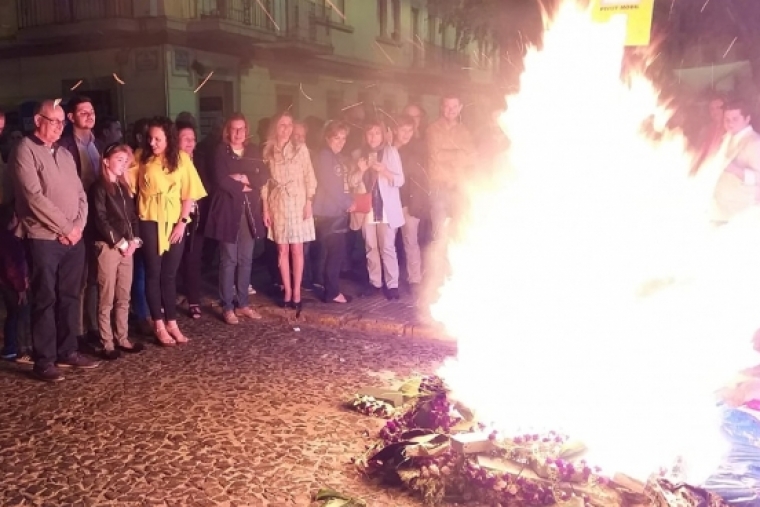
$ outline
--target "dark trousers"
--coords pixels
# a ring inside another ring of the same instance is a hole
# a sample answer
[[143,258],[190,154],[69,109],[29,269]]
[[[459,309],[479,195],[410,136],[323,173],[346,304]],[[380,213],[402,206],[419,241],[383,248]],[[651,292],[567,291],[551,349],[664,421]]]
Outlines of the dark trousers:
[[176,283],[176,276],[184,251],[184,238],[180,243],[172,244],[167,252],[159,255],[158,226],[157,222],[149,221],[140,221],[140,232],[143,245],[141,249],[144,257],[146,276],[146,296],[151,317],[154,321],[161,320],[173,321],[177,319],[176,298],[177,294]]
[[183,241],[185,245],[183,255],[181,266],[182,279],[185,295],[189,305],[200,305],[201,287],[201,267],[202,257],[204,250],[204,237],[196,228],[194,223],[188,225],[190,231]]
[[145,290],[145,264],[142,249],[140,249],[135,252],[133,279],[131,293],[131,299],[132,307],[135,317],[140,321],[145,321],[150,317]]
[[346,240],[347,232],[335,232],[335,226],[336,218],[330,217],[315,217],[317,240],[320,246],[320,258],[318,262],[318,270],[325,288],[324,295],[325,302],[336,298],[341,293],[339,285],[341,270],[346,258],[347,251]]
[[80,321],[81,299],[82,295],[81,284],[85,261],[85,247],[83,241],[72,246],[64,245],[56,240],[48,240],[28,239],[31,262],[31,294],[32,342],[36,367],[43,368],[60,358],[64,358],[77,350],[77,334]]
[[8,287],[0,287],[0,293],[2,297],[6,311],[6,319],[3,327],[4,331],[2,355],[16,354],[18,355],[31,353],[31,348],[28,342],[29,338],[29,330],[28,332],[30,306],[28,303],[20,304],[19,299],[19,293]]

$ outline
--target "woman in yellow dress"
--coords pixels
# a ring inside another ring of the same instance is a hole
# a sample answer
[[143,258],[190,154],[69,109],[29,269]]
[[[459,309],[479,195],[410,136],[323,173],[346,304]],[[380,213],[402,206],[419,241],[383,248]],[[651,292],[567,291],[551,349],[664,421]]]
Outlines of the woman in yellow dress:
[[[316,189],[316,180],[308,149],[305,144],[296,145],[290,140],[293,130],[293,117],[286,112],[273,119],[264,149],[263,156],[270,168],[270,180],[262,189],[265,225],[268,229],[269,238],[277,244],[278,252],[278,264],[284,288],[283,306],[290,306],[300,312],[302,306],[301,295],[301,287],[304,265],[304,255],[303,242],[315,241],[315,229],[312,211],[312,204]],[[292,254],[292,279],[290,260]]]
[[135,158],[135,163],[129,173],[131,185],[137,196],[137,209],[146,270],[146,297],[155,328],[155,336],[162,346],[171,346],[189,341],[179,329],[176,319],[176,274],[183,255],[187,224],[194,202],[206,196],[206,192],[190,157],[180,150],[175,126],[168,118],[156,117],[149,122],[147,135]]

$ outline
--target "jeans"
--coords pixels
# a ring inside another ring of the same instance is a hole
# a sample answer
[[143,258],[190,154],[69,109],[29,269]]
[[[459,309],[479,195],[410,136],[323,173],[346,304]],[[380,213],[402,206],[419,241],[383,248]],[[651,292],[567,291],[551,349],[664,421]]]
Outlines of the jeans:
[[177,295],[176,282],[177,271],[181,262],[184,249],[184,238],[178,244],[171,244],[167,252],[159,254],[158,239],[158,223],[153,221],[140,221],[140,231],[143,242],[142,251],[144,256],[146,276],[146,293],[148,305],[152,319],[156,321],[160,320],[175,321],[177,317],[176,299]]
[[200,305],[201,287],[201,270],[202,258],[204,247],[204,237],[196,228],[196,224],[191,223],[188,227],[192,228],[184,240],[185,246],[181,266],[182,279],[186,298],[189,305]]
[[2,296],[6,310],[6,319],[4,325],[4,340],[2,354],[7,355],[14,354],[18,355],[31,353],[31,344],[29,340],[29,321],[30,305],[27,303],[19,305],[19,294],[10,288],[4,287],[0,287],[0,292]]
[[98,273],[97,260],[97,256],[94,250],[94,244],[86,239],[82,239],[85,244],[85,262],[83,272],[81,306],[81,320],[79,330],[79,334],[83,336],[89,333],[97,333],[99,328],[98,321],[98,300],[99,302],[97,271]]
[[81,298],[82,294],[81,287],[82,275],[85,268],[85,247],[82,241],[74,245],[64,245],[55,240],[28,239],[31,261],[31,299],[32,341],[35,359],[35,367],[41,369],[53,364],[56,360],[65,358],[77,351],[77,334],[80,322]]
[[220,243],[220,256],[219,289],[224,312],[234,310],[235,289],[237,289],[237,302],[239,307],[247,307],[249,299],[248,290],[251,278],[252,262],[255,245],[255,240],[251,234],[251,230],[245,212],[240,224],[236,243]]
[[334,299],[341,293],[339,283],[341,268],[343,264],[347,253],[346,242],[346,232],[331,232],[333,220],[332,217],[315,217],[315,222],[318,241],[320,245],[320,251],[323,262],[320,269],[324,286],[324,300],[327,302]]
[[134,255],[134,266],[133,279],[131,291],[131,298],[133,311],[138,320],[144,321],[150,318],[150,314],[147,302],[145,287],[146,274],[145,269],[144,256],[141,248],[136,251]]

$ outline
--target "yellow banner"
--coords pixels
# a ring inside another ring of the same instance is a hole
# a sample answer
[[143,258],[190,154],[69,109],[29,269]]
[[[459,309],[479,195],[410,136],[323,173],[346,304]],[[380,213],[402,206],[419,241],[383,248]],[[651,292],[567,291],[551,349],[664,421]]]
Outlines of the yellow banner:
[[592,15],[595,22],[605,22],[609,21],[611,17],[622,14],[627,16],[627,26],[626,45],[631,46],[645,46],[650,43],[654,2],[656,0],[594,0],[593,14]]

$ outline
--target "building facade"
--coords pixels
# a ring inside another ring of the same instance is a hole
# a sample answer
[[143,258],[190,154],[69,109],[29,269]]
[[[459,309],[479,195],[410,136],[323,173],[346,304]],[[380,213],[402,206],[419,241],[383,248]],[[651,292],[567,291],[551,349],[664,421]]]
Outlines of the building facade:
[[495,92],[494,81],[498,71],[498,57],[481,43],[459,50],[453,28],[441,29],[441,21],[426,9],[425,0],[0,0],[0,108],[18,114],[21,121],[30,122],[29,102],[81,93],[91,97],[99,113],[115,116],[130,124],[140,117],[166,114],[172,117],[186,110],[200,119],[201,131],[206,131],[212,123],[234,111],[242,111],[252,121],[289,109],[298,117],[336,118],[349,105],[394,115],[409,101],[420,102],[430,114],[435,114],[440,93],[451,88],[462,92],[471,116],[484,109]]

